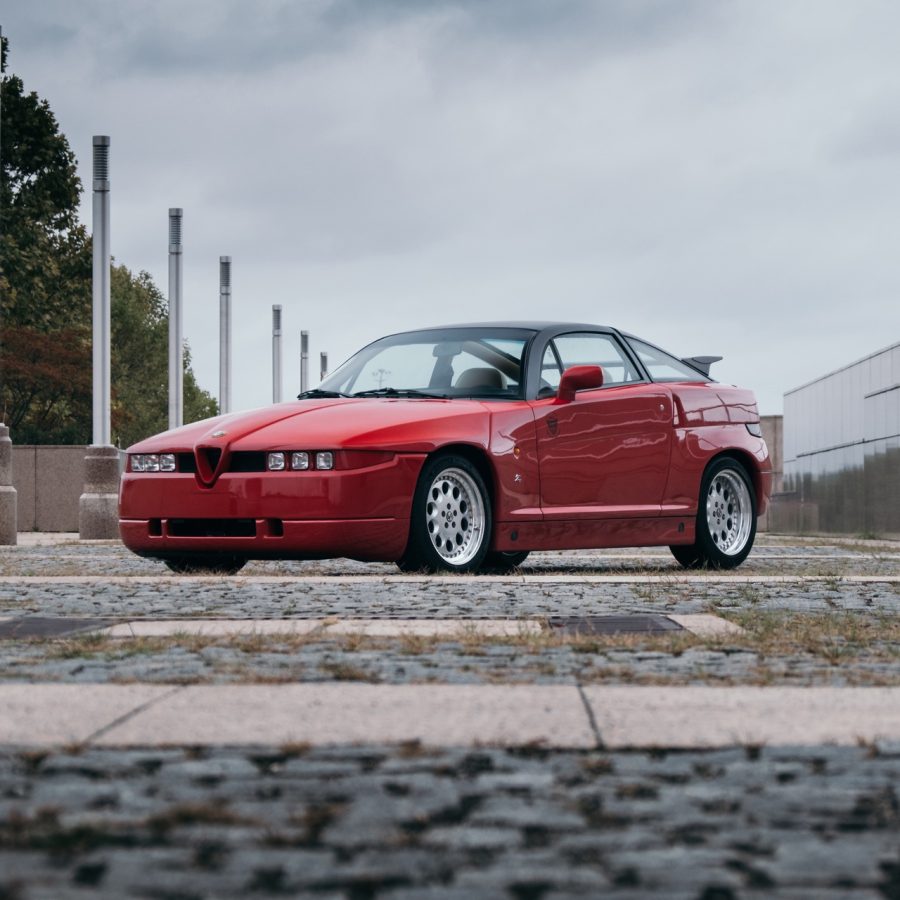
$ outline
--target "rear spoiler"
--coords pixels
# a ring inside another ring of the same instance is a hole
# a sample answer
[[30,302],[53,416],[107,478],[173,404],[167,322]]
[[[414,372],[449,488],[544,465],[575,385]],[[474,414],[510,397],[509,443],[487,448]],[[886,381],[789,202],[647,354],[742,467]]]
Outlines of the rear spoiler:
[[711,365],[722,360],[722,356],[695,356],[697,357],[682,358],[681,361],[698,370],[708,377],[710,374],[710,369]]

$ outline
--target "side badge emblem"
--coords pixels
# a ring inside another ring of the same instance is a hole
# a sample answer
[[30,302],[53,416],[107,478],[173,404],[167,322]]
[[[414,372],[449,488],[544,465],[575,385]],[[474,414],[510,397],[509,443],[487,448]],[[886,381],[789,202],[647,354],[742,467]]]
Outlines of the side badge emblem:
[[546,421],[549,433],[552,435],[556,435],[558,430],[558,420],[552,416],[548,417]]

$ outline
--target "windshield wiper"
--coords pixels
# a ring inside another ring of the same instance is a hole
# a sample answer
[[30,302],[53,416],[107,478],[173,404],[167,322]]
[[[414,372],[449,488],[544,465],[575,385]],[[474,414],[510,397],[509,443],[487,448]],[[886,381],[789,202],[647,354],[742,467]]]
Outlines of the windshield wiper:
[[403,397],[433,399],[447,399],[447,395],[438,393],[434,393],[413,389],[398,389],[390,387],[367,390],[357,392],[352,395],[354,397]]
[[337,391],[327,390],[317,388],[315,389],[308,390],[297,395],[297,399],[320,398],[328,398],[349,397],[351,395]]

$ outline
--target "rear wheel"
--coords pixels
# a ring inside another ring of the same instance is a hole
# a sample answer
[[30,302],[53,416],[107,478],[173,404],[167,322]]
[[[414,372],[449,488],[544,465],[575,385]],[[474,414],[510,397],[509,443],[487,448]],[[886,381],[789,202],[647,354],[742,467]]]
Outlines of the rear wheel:
[[247,562],[246,558],[232,554],[218,553],[198,553],[194,554],[168,557],[163,560],[168,568],[177,574],[218,574],[233,575],[240,571]]
[[705,567],[727,569],[736,567],[746,558],[753,546],[756,530],[756,501],[750,478],[742,464],[730,457],[722,457],[711,464],[704,473],[698,507],[695,544],[691,545],[671,546],[670,550],[681,565],[690,568]]
[[420,476],[413,502],[408,546],[398,565],[404,571],[437,571],[468,572],[477,570],[483,563],[487,554],[492,524],[490,498],[480,473],[467,458],[453,454],[444,454],[433,458],[426,463]]

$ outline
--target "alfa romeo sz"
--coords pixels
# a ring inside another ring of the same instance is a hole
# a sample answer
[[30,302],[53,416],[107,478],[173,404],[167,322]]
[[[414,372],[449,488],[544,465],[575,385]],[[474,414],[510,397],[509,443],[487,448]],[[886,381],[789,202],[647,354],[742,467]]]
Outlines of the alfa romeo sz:
[[533,550],[667,545],[682,566],[730,568],[742,563],[754,543],[757,516],[765,511],[771,486],[770,462],[752,392],[714,382],[707,373],[717,357],[678,358],[635,336],[609,327],[560,323],[507,323],[442,327],[395,334],[368,344],[320,384],[292,401],[201,421],[151,437],[129,448],[120,491],[120,529],[124,544],[138,554],[163,560],[175,571],[238,570],[250,558],[310,559],[336,557],[396,562],[402,570],[461,571],[514,568]]

